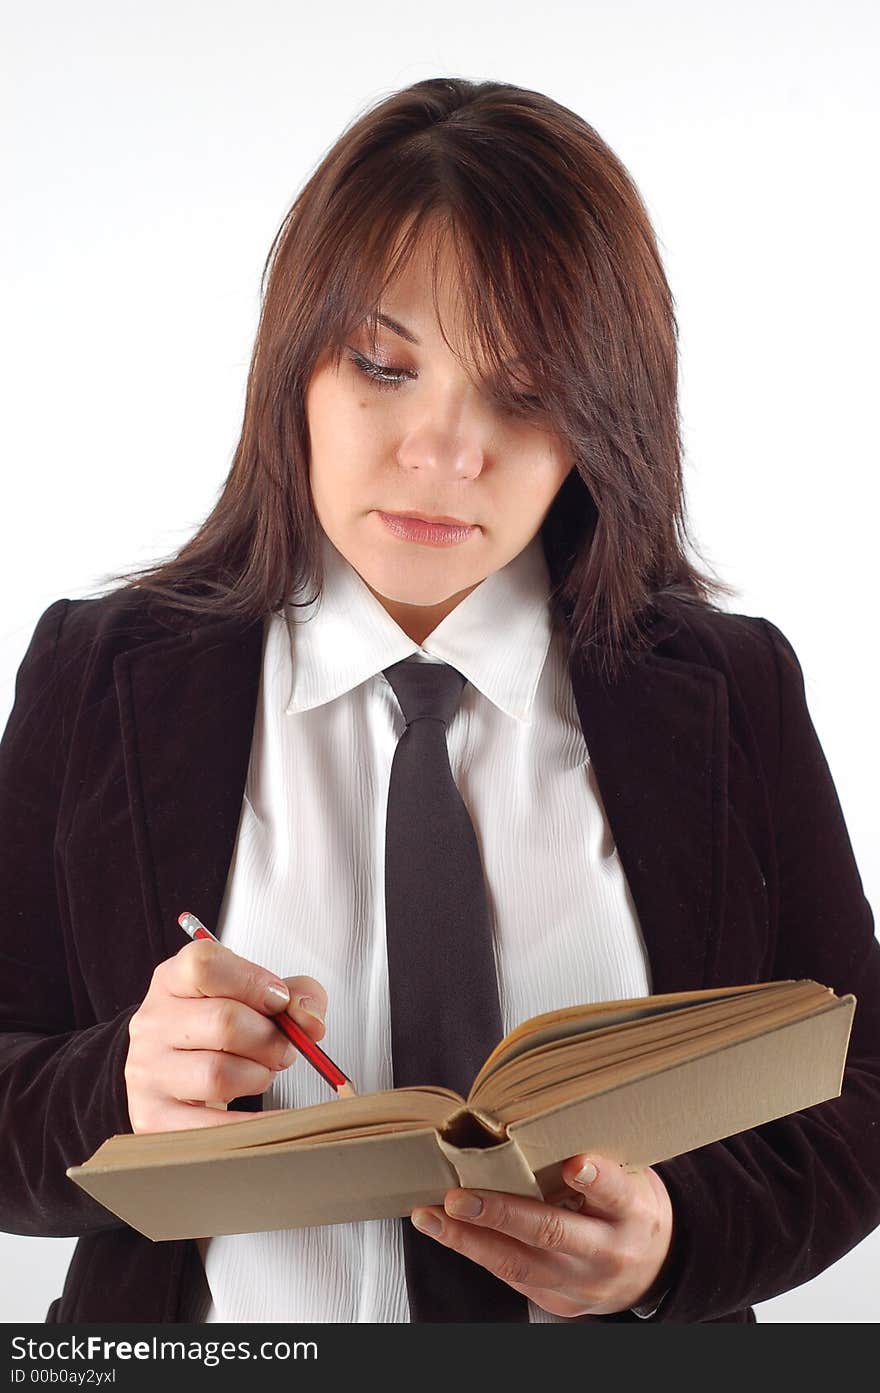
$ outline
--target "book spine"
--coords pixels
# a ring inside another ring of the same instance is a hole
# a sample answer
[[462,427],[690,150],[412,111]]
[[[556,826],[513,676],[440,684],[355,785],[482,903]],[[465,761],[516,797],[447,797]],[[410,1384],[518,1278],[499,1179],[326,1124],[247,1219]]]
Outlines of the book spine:
[[438,1145],[454,1169],[461,1187],[490,1189],[542,1199],[543,1195],[519,1145],[513,1138],[488,1147],[458,1147],[437,1133]]

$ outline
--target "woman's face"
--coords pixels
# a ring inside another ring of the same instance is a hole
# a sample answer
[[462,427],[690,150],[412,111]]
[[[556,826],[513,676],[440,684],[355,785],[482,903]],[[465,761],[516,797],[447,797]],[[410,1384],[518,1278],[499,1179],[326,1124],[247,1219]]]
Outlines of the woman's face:
[[[535,536],[572,465],[562,441],[535,417],[506,412],[478,371],[467,372],[444,342],[433,309],[429,255],[421,247],[380,306],[381,314],[398,322],[414,341],[379,323],[378,351],[372,356],[366,324],[351,334],[337,372],[323,354],[305,392],[310,446],[310,484],[316,515],[326,535],[400,627],[419,645],[471,590],[518,555]],[[463,541],[440,546],[398,535],[382,519],[382,513],[452,517],[473,526]],[[458,346],[459,307],[452,270],[442,251],[443,273],[438,294],[442,322],[452,343]],[[517,390],[527,394],[533,387],[526,363],[517,367]],[[382,375],[378,380],[363,372],[367,363],[377,363]]]

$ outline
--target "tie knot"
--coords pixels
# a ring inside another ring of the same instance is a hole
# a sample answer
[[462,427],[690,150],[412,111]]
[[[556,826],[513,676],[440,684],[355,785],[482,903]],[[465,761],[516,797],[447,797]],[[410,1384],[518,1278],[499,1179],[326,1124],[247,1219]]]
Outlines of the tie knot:
[[404,659],[383,671],[396,696],[408,727],[416,720],[428,717],[442,720],[447,727],[458,707],[467,678],[449,664]]

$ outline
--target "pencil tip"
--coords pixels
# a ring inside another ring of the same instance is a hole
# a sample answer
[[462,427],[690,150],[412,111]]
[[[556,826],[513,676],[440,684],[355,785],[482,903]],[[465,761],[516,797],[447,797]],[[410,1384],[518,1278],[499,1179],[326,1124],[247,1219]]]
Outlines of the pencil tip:
[[349,1080],[348,1082],[341,1084],[337,1090],[337,1096],[341,1098],[344,1097],[356,1097],[357,1094],[353,1084]]

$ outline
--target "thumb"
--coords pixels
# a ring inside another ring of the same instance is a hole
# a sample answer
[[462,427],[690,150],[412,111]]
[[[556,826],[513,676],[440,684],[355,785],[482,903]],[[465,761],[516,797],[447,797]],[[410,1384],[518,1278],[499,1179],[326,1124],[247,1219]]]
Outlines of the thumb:
[[325,1033],[325,1020],[327,1009],[327,992],[317,980],[307,976],[282,978],[290,994],[290,1000],[285,1009],[288,1015],[314,1040],[320,1040]]
[[612,1220],[622,1216],[632,1199],[633,1189],[638,1177],[625,1171],[621,1163],[610,1158],[592,1152],[579,1154],[568,1158],[562,1165],[562,1179],[575,1193],[584,1197],[583,1210],[596,1216]]

